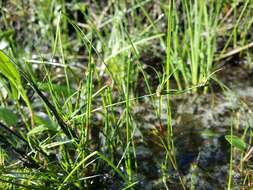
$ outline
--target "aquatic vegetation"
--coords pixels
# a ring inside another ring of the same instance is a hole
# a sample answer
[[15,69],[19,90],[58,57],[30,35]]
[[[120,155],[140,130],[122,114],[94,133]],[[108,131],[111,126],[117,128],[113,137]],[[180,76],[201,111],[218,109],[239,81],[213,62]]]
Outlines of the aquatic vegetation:
[[0,1],[0,189],[183,189],[252,189],[252,123],[253,94],[252,81],[252,11],[253,5],[251,1],[212,1],[163,0],[157,1],[146,0],[90,1],[56,1],[52,0],[38,1],[28,0],[26,4],[16,0],[8,1]]

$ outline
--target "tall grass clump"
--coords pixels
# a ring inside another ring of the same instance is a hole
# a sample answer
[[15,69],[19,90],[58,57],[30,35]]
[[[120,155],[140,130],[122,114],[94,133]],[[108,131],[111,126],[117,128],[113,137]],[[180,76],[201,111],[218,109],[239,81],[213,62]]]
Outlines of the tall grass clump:
[[[225,51],[232,45],[234,49],[239,44],[238,33],[239,25],[245,15],[250,16],[250,1],[234,1],[231,8],[235,22],[231,35],[225,35],[226,44],[219,44],[220,29],[227,20],[221,18],[223,5],[230,5],[229,1],[201,0],[171,0],[167,1],[135,0],[82,1],[52,0],[39,1],[27,0],[28,4],[17,0],[7,1],[0,1],[0,48],[0,71],[0,189],[46,189],[50,190],[87,189],[143,189],[149,180],[158,189],[171,189],[175,186],[179,189],[197,189],[200,169],[194,148],[194,161],[187,161],[191,166],[187,174],[191,174],[189,179],[180,168],[180,157],[182,153],[176,135],[181,135],[181,130],[192,128],[192,123],[179,129],[184,120],[173,106],[173,96],[187,92],[194,93],[198,96],[197,92],[208,92],[208,88],[203,88],[216,72],[214,63],[231,55]],[[231,143],[231,160],[227,189],[232,189],[233,185],[232,176],[234,165],[233,145],[247,140],[245,136],[231,141],[235,134],[231,132],[230,137],[226,136]],[[241,157],[251,154],[252,150],[244,148]],[[245,26],[244,32],[252,26],[252,19]],[[191,136],[202,138],[198,131]],[[220,55],[216,56],[218,48],[222,49]],[[247,42],[246,34],[243,38],[243,43]],[[194,113],[200,110],[193,107]],[[252,45],[241,48],[246,49]],[[180,104],[184,101],[180,98]]]
[[[172,58],[171,65],[172,68],[177,68],[177,71],[173,74],[179,88],[195,86],[202,84],[208,80],[210,76],[213,71],[213,65],[214,55],[216,51],[217,43],[217,37],[216,30],[219,23],[219,19],[222,2],[218,1],[188,1],[184,0],[177,4],[176,5],[176,1],[172,1],[174,6],[170,17],[171,19],[173,29],[172,32],[172,38],[171,45],[172,47],[170,53]],[[177,10],[182,9],[182,12]],[[196,92],[196,89],[192,90]]]

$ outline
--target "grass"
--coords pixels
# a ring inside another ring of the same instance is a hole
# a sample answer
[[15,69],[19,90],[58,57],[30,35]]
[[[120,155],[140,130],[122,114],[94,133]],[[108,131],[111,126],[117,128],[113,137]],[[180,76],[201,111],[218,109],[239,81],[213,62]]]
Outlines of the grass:
[[[198,164],[194,161],[191,166],[191,181],[189,185],[178,165],[178,148],[175,144],[176,134],[173,102],[172,97],[182,94],[201,96],[218,93],[214,90],[217,85],[223,94],[224,85],[218,79],[221,61],[236,55],[251,60],[251,40],[250,31],[252,27],[252,1],[211,1],[183,0],[159,1],[143,0],[95,2],[59,1],[49,0],[24,4],[19,1],[14,0],[9,2],[0,1],[0,124],[0,189],[111,189],[139,189],[144,188],[140,173],[144,172],[139,150],[139,146],[153,147],[156,163],[149,162],[149,167],[157,168],[162,189],[173,189],[174,185],[184,189],[197,189]],[[238,143],[250,145],[241,152],[240,161],[241,173],[245,176],[245,183],[250,180],[249,173],[242,173],[250,168],[251,142],[252,132],[250,127],[244,128],[242,138],[232,138],[236,129],[231,125],[231,153],[230,166],[227,184],[227,189],[233,188],[233,171],[237,170],[234,161],[237,157],[232,151],[238,148]],[[144,103],[152,107],[151,112],[160,125],[152,129],[145,135],[142,122],[136,119],[136,109],[141,108]],[[156,57],[158,61],[144,62],[145,58]],[[157,139],[155,143],[149,144],[151,138]],[[166,122],[162,119],[166,111]],[[244,105],[245,110],[251,109]],[[155,148],[160,151],[155,154]],[[177,174],[177,180],[172,176]]]

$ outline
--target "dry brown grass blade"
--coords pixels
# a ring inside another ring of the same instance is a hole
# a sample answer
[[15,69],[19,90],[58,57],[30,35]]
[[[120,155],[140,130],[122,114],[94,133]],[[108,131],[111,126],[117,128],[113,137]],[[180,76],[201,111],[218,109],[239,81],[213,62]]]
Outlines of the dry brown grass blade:
[[245,50],[253,47],[253,42],[250,43],[244,46],[236,48],[232,50],[227,53],[221,55],[216,58],[215,61],[219,61],[221,60],[229,57],[239,53]]

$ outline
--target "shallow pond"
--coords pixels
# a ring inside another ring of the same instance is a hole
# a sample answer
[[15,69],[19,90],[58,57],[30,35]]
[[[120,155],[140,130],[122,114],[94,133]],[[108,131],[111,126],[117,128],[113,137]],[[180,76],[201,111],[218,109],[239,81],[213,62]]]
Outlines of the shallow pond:
[[[241,81],[236,80],[233,84],[233,75],[228,79],[220,79],[228,81],[229,87],[233,89],[232,91],[220,92],[203,95],[196,95],[188,94],[172,96],[171,100],[173,133],[177,166],[178,166],[178,172],[172,169],[167,171],[168,175],[166,180],[170,189],[181,189],[178,175],[180,174],[187,190],[194,186],[195,189],[225,189],[228,184],[230,152],[230,144],[226,141],[225,136],[230,134],[231,126],[233,126],[233,133],[236,135],[241,135],[245,129],[253,124],[251,108],[253,108],[253,89],[251,80],[244,82],[245,72]],[[142,189],[165,189],[162,179],[161,163],[165,160],[164,148],[160,140],[164,138],[164,131],[167,124],[167,116],[165,102],[163,105],[160,117],[159,119],[155,114],[154,108],[150,105],[149,99],[133,111],[133,117],[136,124],[135,136],[138,167],[136,180],[140,181],[139,186]],[[243,177],[239,171],[233,170],[233,179],[234,189],[241,189]],[[239,163],[240,152],[235,152],[233,160],[234,167]],[[242,71],[235,71],[235,77]]]

